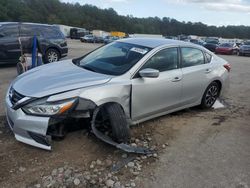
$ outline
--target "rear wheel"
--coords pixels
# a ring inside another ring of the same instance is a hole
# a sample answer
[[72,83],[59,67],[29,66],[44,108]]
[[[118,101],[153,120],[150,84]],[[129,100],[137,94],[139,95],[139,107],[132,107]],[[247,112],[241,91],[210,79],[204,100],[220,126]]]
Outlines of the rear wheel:
[[200,106],[204,109],[206,109],[211,108],[219,96],[220,92],[220,87],[218,83],[216,82],[212,82],[207,88],[204,93],[202,99],[201,105]]

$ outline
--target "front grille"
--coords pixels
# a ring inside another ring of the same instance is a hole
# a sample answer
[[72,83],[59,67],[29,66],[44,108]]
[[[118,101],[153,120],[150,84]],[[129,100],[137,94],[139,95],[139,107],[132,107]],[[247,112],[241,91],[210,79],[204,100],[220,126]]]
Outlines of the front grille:
[[13,89],[11,87],[9,94],[9,98],[12,104],[14,105],[15,104],[20,100],[25,97],[26,96],[24,96]]

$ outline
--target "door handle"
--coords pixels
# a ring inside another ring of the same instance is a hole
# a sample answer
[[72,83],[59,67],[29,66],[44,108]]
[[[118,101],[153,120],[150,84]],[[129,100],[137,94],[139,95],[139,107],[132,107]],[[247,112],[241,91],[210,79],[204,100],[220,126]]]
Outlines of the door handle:
[[183,78],[179,77],[176,77],[172,79],[172,82],[177,82],[181,80]]
[[205,72],[206,74],[211,72],[213,70],[209,68],[205,70]]

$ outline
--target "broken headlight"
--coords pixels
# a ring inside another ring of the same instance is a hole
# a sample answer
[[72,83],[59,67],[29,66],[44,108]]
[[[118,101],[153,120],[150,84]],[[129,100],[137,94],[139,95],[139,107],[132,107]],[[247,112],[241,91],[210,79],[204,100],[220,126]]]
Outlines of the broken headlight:
[[46,99],[41,100],[35,101],[23,107],[22,108],[23,111],[28,114],[33,115],[47,116],[58,115],[62,114],[68,111],[74,107],[76,103],[77,99],[73,99],[60,101],[54,102],[46,102]]

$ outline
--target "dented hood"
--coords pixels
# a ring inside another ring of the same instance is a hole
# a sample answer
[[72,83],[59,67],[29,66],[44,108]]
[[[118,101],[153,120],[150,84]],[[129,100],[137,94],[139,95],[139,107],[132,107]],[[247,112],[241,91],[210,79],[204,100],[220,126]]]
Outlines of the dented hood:
[[75,89],[87,87],[95,85],[103,84],[107,82],[111,79],[111,76],[97,73],[84,69],[73,64],[71,60],[67,60],[48,64],[33,69],[17,77],[13,82],[12,87],[19,93],[25,96],[34,97],[38,98],[58,93]]

